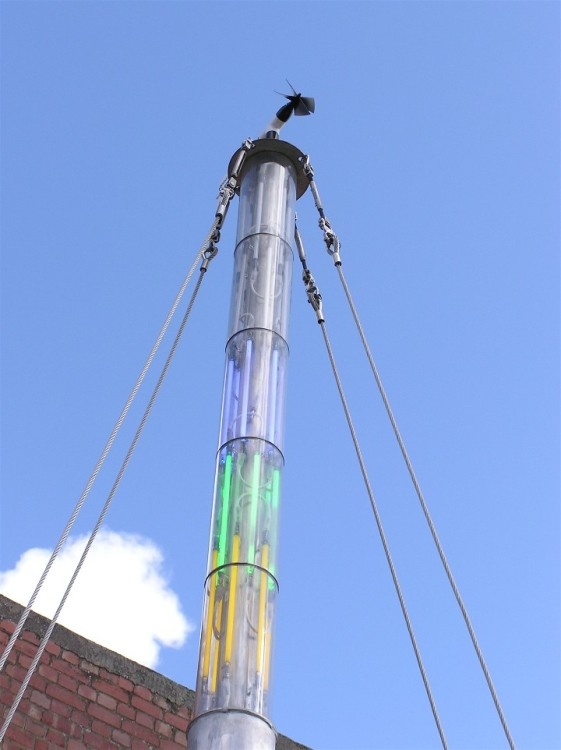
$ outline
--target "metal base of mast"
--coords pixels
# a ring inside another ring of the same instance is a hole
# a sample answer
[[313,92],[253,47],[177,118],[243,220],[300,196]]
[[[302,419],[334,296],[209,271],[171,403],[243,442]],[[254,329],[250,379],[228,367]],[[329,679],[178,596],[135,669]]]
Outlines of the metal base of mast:
[[239,750],[243,749],[260,750],[275,750],[276,742],[276,733],[270,723],[262,716],[234,709],[213,710],[200,715],[189,725],[188,740],[188,750]]

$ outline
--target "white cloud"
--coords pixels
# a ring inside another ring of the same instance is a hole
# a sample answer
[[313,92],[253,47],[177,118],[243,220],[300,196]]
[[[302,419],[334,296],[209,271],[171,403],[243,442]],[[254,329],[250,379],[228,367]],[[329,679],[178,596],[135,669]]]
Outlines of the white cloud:
[[[163,554],[153,541],[139,536],[101,529],[95,540],[59,618],[60,624],[108,648],[151,668],[156,667],[161,647],[180,648],[193,628],[184,615],[178,597],[171,588],[162,570]],[[33,607],[35,611],[52,618],[88,540],[85,536],[70,538],[58,556]],[[0,573],[0,591],[6,596],[26,605],[51,554],[51,549],[32,548],[23,553],[13,569]]]

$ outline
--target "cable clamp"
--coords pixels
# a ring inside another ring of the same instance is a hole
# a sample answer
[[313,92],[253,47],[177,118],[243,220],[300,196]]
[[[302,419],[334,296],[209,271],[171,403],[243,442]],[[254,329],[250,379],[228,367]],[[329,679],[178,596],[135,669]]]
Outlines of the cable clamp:
[[211,238],[207,247],[202,254],[202,258],[203,258],[200,270],[203,274],[207,269],[211,261],[215,258],[218,253],[218,247],[216,243],[220,240],[220,232],[217,227],[214,232]]
[[324,234],[323,238],[327,249],[328,254],[332,256],[335,265],[341,265],[342,262],[339,254],[340,246],[339,239],[331,227],[328,220],[322,217],[319,221],[319,225]]
[[308,297],[308,301],[312,306],[317,316],[318,323],[324,322],[324,320],[322,309],[322,298],[314,279],[309,269],[305,269],[302,276],[306,289],[306,293]]

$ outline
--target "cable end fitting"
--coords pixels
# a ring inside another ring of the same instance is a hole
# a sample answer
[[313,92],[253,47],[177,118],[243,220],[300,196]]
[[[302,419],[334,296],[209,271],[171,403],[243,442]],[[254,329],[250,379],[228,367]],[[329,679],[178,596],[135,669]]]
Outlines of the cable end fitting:
[[314,279],[309,269],[305,269],[302,276],[306,289],[308,300],[315,312],[318,324],[325,322],[322,309],[322,298]]

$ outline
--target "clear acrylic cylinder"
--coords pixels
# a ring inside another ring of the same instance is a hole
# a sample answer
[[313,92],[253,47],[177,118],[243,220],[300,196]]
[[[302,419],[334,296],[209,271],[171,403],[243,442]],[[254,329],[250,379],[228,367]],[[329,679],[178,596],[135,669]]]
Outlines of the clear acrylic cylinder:
[[[223,393],[207,573],[205,585],[194,724],[208,712],[216,712],[213,733],[223,711],[239,711],[264,717],[264,742],[269,744],[270,724],[268,720],[273,624],[278,589],[277,574],[277,549],[283,454],[286,371],[288,358],[288,336],[296,199],[299,192],[299,151],[285,142],[258,141],[255,153],[250,152],[242,173]],[[205,720],[191,735],[197,747],[215,747],[205,727],[212,722]]]

